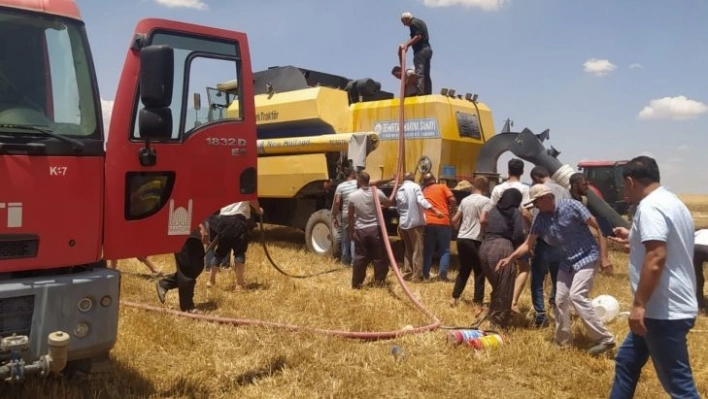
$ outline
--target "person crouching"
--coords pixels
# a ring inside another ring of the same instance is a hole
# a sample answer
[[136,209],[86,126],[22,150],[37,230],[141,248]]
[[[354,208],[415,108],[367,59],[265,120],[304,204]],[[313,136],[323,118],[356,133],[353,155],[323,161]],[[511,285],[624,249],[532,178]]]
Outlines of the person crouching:
[[211,266],[209,286],[214,286],[216,283],[215,279],[217,267],[229,265],[232,250],[234,254],[234,269],[236,280],[235,290],[245,289],[244,274],[246,252],[249,244],[248,237],[248,221],[251,217],[251,209],[259,215],[264,213],[257,200],[252,201],[244,201],[231,204],[222,208],[216,221],[215,230],[217,234],[213,260]]

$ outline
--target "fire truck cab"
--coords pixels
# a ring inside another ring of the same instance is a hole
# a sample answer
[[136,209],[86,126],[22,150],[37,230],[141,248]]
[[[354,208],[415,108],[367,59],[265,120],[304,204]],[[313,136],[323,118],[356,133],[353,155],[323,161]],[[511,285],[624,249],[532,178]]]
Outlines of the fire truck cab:
[[[98,85],[84,23],[74,0],[0,0],[0,379],[20,380],[27,374],[47,375],[109,352],[116,342],[119,310],[120,273],[105,268],[106,260],[176,252],[203,219],[228,203],[256,199],[256,141],[250,57],[245,33],[158,19],[139,20],[132,38],[126,34],[127,52],[116,95],[110,131],[104,130]],[[234,117],[194,126],[189,123],[187,95],[191,87],[203,86],[204,70],[217,71],[223,76],[241,82],[236,97],[243,111]]]

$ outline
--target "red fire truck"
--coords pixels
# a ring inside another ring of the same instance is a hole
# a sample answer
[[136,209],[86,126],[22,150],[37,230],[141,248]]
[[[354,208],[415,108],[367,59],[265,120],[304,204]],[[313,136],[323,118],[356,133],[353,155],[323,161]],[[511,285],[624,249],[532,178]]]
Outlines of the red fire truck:
[[[84,24],[74,0],[0,0],[0,379],[19,381],[27,374],[49,375],[106,355],[116,343],[119,309],[120,273],[106,267],[106,260],[176,252],[203,219],[228,203],[256,199],[256,141],[251,64],[246,34],[161,19],[140,20],[132,37],[126,35],[128,49],[118,86],[108,135],[103,125],[99,91]],[[188,123],[189,87],[203,87],[194,70],[217,63],[239,83],[240,116],[198,125]]]

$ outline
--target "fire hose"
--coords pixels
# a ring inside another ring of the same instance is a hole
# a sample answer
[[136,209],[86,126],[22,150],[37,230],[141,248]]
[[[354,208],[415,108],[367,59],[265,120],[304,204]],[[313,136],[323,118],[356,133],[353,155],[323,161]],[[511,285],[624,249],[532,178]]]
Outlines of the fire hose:
[[267,259],[272,266],[280,273],[288,277],[295,278],[309,278],[338,271],[344,270],[347,268],[341,267],[335,268],[311,274],[305,275],[297,275],[291,274],[285,271],[275,262],[271,256],[267,246],[266,241],[264,225],[262,215],[259,215],[260,237],[261,245],[263,249]]
[[[418,299],[409,290],[400,271],[391,247],[389,239],[383,239],[391,268],[406,295],[421,312],[431,318],[431,323],[417,328],[374,332],[361,332],[305,327],[269,321],[250,319],[244,319],[189,313],[121,300],[122,305],[130,307],[180,316],[200,320],[224,324],[269,327],[273,327],[293,331],[304,331],[339,337],[369,340],[391,339],[399,336],[434,331],[442,324],[436,315],[425,308]],[[396,171],[394,187],[390,199],[394,198],[399,184],[399,180],[403,177],[405,165],[404,160],[405,153],[404,136],[404,108],[406,79],[406,63],[405,50],[401,48],[400,55],[401,72],[399,118],[399,134],[398,161]],[[388,237],[384,218],[376,187],[371,185],[372,194],[376,206],[378,222],[383,237]],[[265,235],[262,218],[260,219],[261,235],[261,241],[268,260],[279,272],[287,276],[295,278],[313,277],[315,275],[299,276],[290,274],[283,271],[272,259],[265,244]],[[341,269],[336,269],[319,273],[314,275],[332,272]]]

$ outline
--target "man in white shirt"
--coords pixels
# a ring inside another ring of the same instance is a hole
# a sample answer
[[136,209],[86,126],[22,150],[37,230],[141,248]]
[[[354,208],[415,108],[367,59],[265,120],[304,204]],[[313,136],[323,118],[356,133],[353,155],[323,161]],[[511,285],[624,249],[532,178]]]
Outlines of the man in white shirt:
[[404,279],[416,282],[422,280],[423,252],[423,237],[426,223],[425,222],[424,210],[431,209],[439,217],[443,216],[442,212],[435,208],[425,199],[420,185],[414,182],[415,175],[411,172],[407,172],[404,176],[402,185],[398,188],[395,198],[396,204],[399,215],[399,225],[398,230],[404,244],[404,266],[403,271]]
[[661,185],[658,165],[654,159],[646,156],[638,156],[625,165],[623,173],[625,192],[631,203],[638,204],[630,230],[621,227],[613,229],[616,237],[610,239],[629,245],[629,275],[634,299],[629,318],[630,332],[617,353],[614,384],[609,399],[633,398],[643,365],[651,358],[661,385],[672,398],[699,398],[691,369],[687,345],[687,334],[693,327],[697,316],[696,283],[693,267],[694,227],[692,215],[678,197]]
[[[404,94],[405,97],[416,96],[417,90],[417,82],[418,76],[413,69],[406,69],[405,83]],[[402,75],[401,72],[402,70],[400,66],[395,66],[391,72],[393,76],[400,80]]]
[[694,263],[695,272],[697,284],[696,289],[696,296],[698,303],[698,307],[708,314],[708,306],[706,306],[706,301],[703,293],[705,282],[703,271],[703,267],[704,263],[708,263],[708,229],[702,229],[695,232]]
[[255,211],[258,215],[262,215],[263,211],[257,200],[253,201],[244,201],[231,204],[222,208],[219,213],[216,223],[217,242],[214,251],[214,256],[211,267],[208,286],[215,286],[215,278],[218,266],[229,265],[232,250],[234,254],[234,270],[236,278],[236,289],[245,289],[245,284],[244,279],[245,257],[248,246],[248,221],[251,217],[251,210]]

